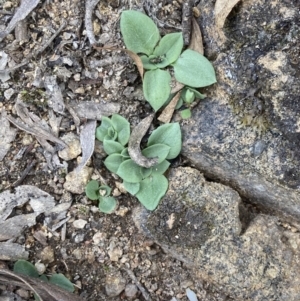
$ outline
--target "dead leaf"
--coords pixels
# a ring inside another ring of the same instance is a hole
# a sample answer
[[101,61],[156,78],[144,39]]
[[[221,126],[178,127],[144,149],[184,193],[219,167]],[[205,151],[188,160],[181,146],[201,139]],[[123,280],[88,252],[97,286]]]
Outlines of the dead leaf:
[[[56,143],[64,147],[68,146],[64,142],[55,136],[51,132],[50,128],[45,121],[40,119],[39,117],[28,111],[26,105],[22,102],[20,94],[18,96],[15,106],[16,111],[18,115],[22,120],[22,121],[16,119],[11,116],[7,116],[6,118],[17,127],[24,131],[25,131],[37,137],[42,145],[43,146],[47,149],[47,148],[51,151],[52,146],[46,143],[46,140]],[[44,146],[43,141],[45,141]]]
[[37,6],[40,1],[41,0],[22,0],[21,3],[20,7],[17,10],[15,14],[4,31],[0,32],[0,42],[4,39],[6,35],[10,33],[15,27],[18,22],[26,18],[29,13]]
[[88,161],[91,157],[93,155],[95,143],[95,142],[96,120],[91,120],[86,123],[81,131],[80,136],[80,142],[82,150],[82,159],[79,165],[76,167],[75,171],[79,171],[86,165]]
[[89,101],[77,103],[73,102],[71,103],[67,106],[74,110],[77,116],[84,119],[95,120],[101,120],[103,116],[109,116],[119,112],[120,110],[120,104],[114,103],[110,103],[103,101],[101,101],[98,103],[90,101]]
[[226,19],[229,14],[233,8],[240,0],[217,0],[215,4],[214,12],[215,14],[215,22],[216,26],[218,29],[222,29],[224,25]]
[[151,124],[154,117],[154,113],[145,118],[133,129],[131,134],[130,137],[128,145],[128,152],[131,158],[134,162],[140,166],[142,166],[148,168],[153,166],[157,164],[158,158],[148,158],[144,156],[141,152],[140,146],[141,142],[142,139],[148,130]]
[[44,83],[46,91],[47,94],[49,98],[48,103],[49,107],[50,107],[56,112],[60,114],[63,114],[65,107],[61,90],[56,80],[56,76],[51,76],[47,75],[44,79]]
[[132,58],[136,65],[138,69],[140,75],[143,80],[144,69],[142,61],[140,57],[135,53],[127,49],[118,48],[104,47],[98,47],[94,45],[93,46],[94,48],[98,50],[103,50],[101,49],[116,51],[123,51],[125,52]]
[[0,161],[3,160],[3,159],[9,150],[11,145],[11,142],[14,141],[16,134],[16,129],[12,128],[10,125],[10,124],[7,119],[7,114],[5,110],[3,109],[0,116],[0,125],[1,123],[0,130]]
[[192,21],[192,31],[190,44],[188,48],[197,52],[203,55],[204,53],[202,36],[201,31],[196,19],[193,16]]
[[172,99],[170,102],[162,112],[160,116],[159,115],[158,120],[164,123],[169,123],[172,118],[174,111],[178,102],[180,98],[181,92],[177,92],[177,93]]
[[21,287],[25,289],[33,291],[40,299],[42,301],[83,301],[83,299],[78,296],[63,289],[56,285],[43,281],[38,278],[33,278],[15,273],[5,269],[0,269],[0,283],[6,285],[11,285]]

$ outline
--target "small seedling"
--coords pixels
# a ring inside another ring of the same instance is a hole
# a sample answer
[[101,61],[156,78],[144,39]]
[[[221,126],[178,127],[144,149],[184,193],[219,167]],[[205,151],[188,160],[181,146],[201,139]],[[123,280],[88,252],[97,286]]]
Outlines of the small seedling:
[[[120,25],[125,45],[130,50],[140,55],[143,65],[146,70],[143,80],[143,90],[145,98],[150,104],[155,111],[157,111],[166,104],[170,96],[171,90],[170,84],[171,82],[171,76],[168,68],[165,70],[161,70],[167,67],[173,67],[174,71],[174,76],[177,81],[189,87],[194,88],[206,87],[216,82],[216,78],[214,69],[210,62],[201,54],[193,50],[188,49],[183,51],[183,37],[181,32],[173,33],[168,34],[161,38],[157,27],[153,21],[144,14],[136,11],[128,10],[122,12]],[[200,98],[197,90],[193,89],[196,97]]]
[[[69,292],[74,292],[74,286],[64,275],[60,273],[58,274],[54,274],[48,277],[44,274],[40,275],[39,274],[35,266],[29,262],[25,260],[19,260],[15,262],[13,269],[14,272],[20,274],[34,278],[38,278],[46,282],[48,282],[56,285],[64,289]],[[35,300],[39,301],[40,300],[34,293],[34,296]]]
[[[130,124],[124,118],[118,115],[113,115],[110,119],[106,117],[103,119],[101,124],[97,129],[96,137],[103,142],[104,148],[108,155],[104,163],[108,170],[116,174],[123,179],[123,183],[126,190],[131,194],[137,197],[140,202],[149,210],[154,210],[157,206],[160,200],[165,194],[168,188],[168,181],[164,174],[171,164],[167,161],[176,158],[180,153],[182,144],[181,139],[181,131],[178,123],[171,123],[163,125],[159,127],[151,133],[147,143],[147,147],[142,150],[142,155],[148,158],[158,158],[157,164],[149,168],[142,167],[133,161],[128,152],[127,144],[122,144],[110,143],[116,141],[120,135],[120,131],[116,130],[112,133],[111,126],[115,129],[124,130],[116,124],[116,120],[120,121],[124,126]],[[91,200],[101,198],[99,191],[100,187],[97,181],[91,181],[86,188],[86,194]],[[126,139],[124,141],[129,141],[130,133],[126,129]]]
[[98,181],[94,180],[91,180],[87,185],[85,189],[86,194],[89,199],[94,200],[98,200],[99,202],[98,207],[101,212],[109,214],[113,212],[115,209],[117,205],[117,200],[116,202],[115,198],[110,196],[111,192],[111,188],[110,187],[105,185],[101,186],[100,187]]

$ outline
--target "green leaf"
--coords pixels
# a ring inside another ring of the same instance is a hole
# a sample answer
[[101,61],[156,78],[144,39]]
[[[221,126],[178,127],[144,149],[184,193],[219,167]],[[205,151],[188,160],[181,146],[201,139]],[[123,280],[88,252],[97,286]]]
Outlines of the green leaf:
[[141,167],[140,171],[142,176],[142,179],[144,179],[150,176],[152,172],[152,167],[149,168]]
[[186,85],[197,88],[202,87],[208,86],[216,82],[216,78],[214,69],[212,65],[204,56],[197,52],[189,49],[186,49],[180,56],[173,66],[174,68],[174,75],[177,81]]
[[50,277],[49,282],[58,286],[69,292],[74,292],[74,285],[70,282],[71,281],[62,274],[60,273],[58,274],[54,274]]
[[124,181],[123,183],[124,187],[126,190],[128,192],[133,195],[134,195],[139,191],[140,187],[140,183],[131,183]]
[[176,158],[179,154],[181,150],[182,145],[181,136],[181,131],[179,123],[169,123],[160,126],[155,130],[153,131],[148,140],[147,146],[148,145],[149,146],[157,144],[164,144],[170,147],[171,148],[168,155],[165,159],[171,159]]
[[141,167],[135,163],[132,159],[128,159],[122,163],[117,171],[117,175],[119,175],[124,181],[132,183],[137,183],[141,181],[142,180]]
[[153,158],[158,157],[158,164],[165,160],[167,157],[171,148],[168,145],[164,144],[154,144],[142,150],[142,154],[146,157],[149,158]]
[[155,70],[147,71],[144,76],[143,87],[144,95],[146,99],[150,104],[155,111],[159,110],[164,104],[168,100],[171,89],[170,85],[171,77],[168,71],[157,69]]
[[107,135],[105,135],[104,140],[104,141],[107,140],[116,140],[117,138],[117,133],[112,125],[111,127],[109,127],[107,131]]
[[183,46],[183,37],[181,32],[177,32],[179,33],[171,33],[164,36],[160,41],[158,45],[155,49],[153,54],[156,56],[164,58],[162,62],[155,65],[159,68],[163,68],[175,62],[178,58],[181,53]]
[[120,143],[112,140],[108,140],[104,139],[103,144],[104,151],[109,155],[113,154],[114,153],[121,153],[124,148]]
[[183,104],[183,99],[181,96],[180,98],[175,108],[175,109],[179,109]]
[[149,57],[145,55],[144,55],[140,56],[140,57],[143,64],[144,69],[150,70],[154,70],[158,68],[155,64],[151,63],[151,61],[150,61],[152,56]]
[[195,89],[189,87],[188,89],[193,92],[194,92],[196,98],[200,99],[204,99],[206,96],[206,95],[201,93]]
[[180,113],[182,118],[185,119],[189,119],[191,116],[191,110],[189,109],[184,109],[186,110],[182,110]]
[[103,141],[105,137],[108,133],[108,129],[113,126],[111,120],[107,117],[103,116],[101,120],[101,124],[96,130],[96,138],[101,141]]
[[99,188],[99,192],[100,196],[101,196],[105,197],[110,195],[112,189],[108,186],[106,185],[101,185]]
[[99,185],[98,181],[94,180],[92,180],[86,185],[85,190],[86,196],[91,200],[98,200],[99,196]]
[[39,274],[35,266],[29,262],[21,259],[16,262],[15,263],[13,269],[14,272],[20,274],[35,278],[39,278]]
[[184,97],[184,102],[188,104],[190,104],[195,100],[195,96],[194,92],[189,89],[186,89]]
[[46,282],[50,282],[49,281],[46,275],[42,274],[43,275],[40,275],[39,279],[40,279]]
[[160,174],[164,174],[169,167],[171,163],[166,160],[164,160],[164,161],[157,165],[153,167],[152,168],[152,175]]
[[118,154],[113,154],[111,155],[110,155],[105,159],[104,164],[108,170],[116,174],[119,167],[123,161],[124,157],[122,155]]
[[128,148],[125,148],[121,153],[122,157],[125,159],[130,159],[130,156],[128,152]]
[[130,123],[123,117],[117,114],[114,114],[111,119],[113,126],[115,129],[117,133],[117,139],[120,144],[124,146],[128,143],[130,135]]
[[152,175],[140,182],[140,189],[136,195],[136,196],[143,205],[149,210],[154,210],[157,206],[160,200],[165,194],[168,188],[168,180],[162,175],[157,174],[159,175]]
[[159,30],[153,21],[148,17],[144,14],[140,12],[131,10],[127,10],[122,12],[120,24],[121,31],[124,41],[126,48],[136,53],[143,53],[149,55],[153,53],[153,50],[160,38]]
[[101,212],[109,214],[113,212],[115,209],[117,205],[117,202],[114,197],[100,197],[100,201],[98,207]]

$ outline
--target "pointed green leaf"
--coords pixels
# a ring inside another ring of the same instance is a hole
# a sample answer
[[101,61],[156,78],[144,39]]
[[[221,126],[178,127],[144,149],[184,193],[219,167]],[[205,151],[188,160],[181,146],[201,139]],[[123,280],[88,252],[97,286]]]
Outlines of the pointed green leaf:
[[148,145],[149,146],[157,144],[163,144],[167,145],[171,148],[168,155],[165,159],[172,159],[178,156],[181,150],[182,145],[181,136],[181,131],[179,123],[169,123],[158,127],[157,129],[153,131],[148,140],[147,146]]
[[117,173],[117,171],[120,165],[123,161],[123,156],[119,154],[114,154],[110,155],[105,159],[104,164],[108,170],[114,173]]
[[159,110],[165,103],[168,99],[171,91],[170,83],[171,79],[169,72],[163,70],[157,69],[155,70],[147,71],[145,74],[143,84],[143,89],[144,95],[146,99],[150,104],[155,111]]
[[111,119],[113,126],[115,129],[117,133],[117,138],[118,142],[124,146],[128,143],[130,135],[130,125],[128,121],[123,117],[117,114],[114,114]]
[[149,146],[143,150],[142,149],[142,153],[145,157],[149,158],[153,158],[158,157],[158,164],[165,160],[169,154],[170,148],[168,145],[164,144],[158,144],[160,143]]
[[128,148],[125,148],[121,153],[121,154],[124,160],[125,159],[130,159],[130,156],[128,152]]
[[13,269],[14,272],[20,274],[35,278],[39,278],[39,274],[35,266],[29,262],[25,260],[17,260],[19,261],[15,262]]
[[150,176],[152,172],[152,167],[149,168],[141,167],[140,171],[142,176],[142,179],[144,179]]
[[216,82],[216,78],[214,69],[212,65],[204,56],[197,52],[189,49],[186,49],[180,56],[173,66],[174,68],[174,74],[177,81],[184,84],[189,86],[198,88],[208,86]]
[[115,153],[121,153],[124,148],[124,146],[123,146],[118,142],[111,140],[104,139],[103,144],[104,151],[109,155]]
[[183,110],[180,112],[181,116],[183,119],[187,119],[191,117],[191,110],[190,109],[186,109],[184,110]]
[[54,274],[50,277],[49,282],[58,286],[69,292],[74,292],[74,286],[70,281],[70,280],[66,278],[63,274],[59,273],[60,274]]
[[159,174],[164,174],[169,167],[171,163],[166,160],[164,160],[164,161],[157,165],[153,167],[152,168],[152,175]]
[[168,188],[168,180],[162,175],[157,174],[159,175],[152,175],[149,177],[143,180],[140,184],[140,189],[136,195],[136,196],[143,205],[149,210],[154,210],[157,206],[160,200],[165,194]]
[[92,180],[86,185],[85,190],[86,196],[91,200],[98,200],[99,196],[99,185],[98,181],[94,180]]
[[190,104],[195,100],[195,96],[194,92],[189,89],[186,89],[185,93],[184,98],[185,103]]
[[183,104],[183,99],[181,96],[175,108],[176,110],[180,108]]
[[126,190],[128,192],[133,195],[134,195],[139,191],[140,187],[140,183],[131,183],[124,181],[123,183],[124,187]]
[[98,207],[101,212],[109,214],[113,212],[116,208],[117,204],[117,202],[114,197],[101,197],[100,200]]
[[189,90],[193,92],[194,92],[196,98],[200,99],[204,99],[206,96],[206,95],[201,93],[195,89],[188,87]]
[[160,41],[158,45],[155,49],[153,54],[156,56],[164,58],[162,62],[156,64],[158,68],[163,68],[175,62],[178,58],[182,50],[183,46],[183,37],[181,32],[176,32],[178,33],[171,33],[164,36]]
[[136,53],[143,53],[149,55],[153,53],[153,50],[160,38],[159,30],[153,21],[148,17],[144,14],[140,12],[131,10],[127,10],[122,12],[120,24],[121,31],[124,41],[126,48]]
[[111,126],[112,128],[112,123],[110,119],[107,117],[103,116],[101,120],[101,124],[96,130],[96,138],[101,141],[103,141],[105,136],[108,134],[108,130]]
[[132,183],[137,183],[141,181],[142,180],[141,167],[135,163],[132,159],[129,159],[120,164],[117,174],[118,175],[125,181]]

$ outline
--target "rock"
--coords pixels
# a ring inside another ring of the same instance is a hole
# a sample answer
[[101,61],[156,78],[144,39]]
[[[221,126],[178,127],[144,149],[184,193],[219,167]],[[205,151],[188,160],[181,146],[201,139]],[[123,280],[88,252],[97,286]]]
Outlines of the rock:
[[73,226],[78,229],[83,229],[87,223],[88,222],[82,219],[77,219],[79,220],[75,220],[73,223]]
[[111,261],[115,261],[115,262],[119,260],[119,259],[123,254],[123,252],[121,248],[117,247],[115,248],[114,248],[108,251],[108,255],[109,255]]
[[68,191],[75,194],[80,194],[84,192],[85,191],[85,187],[91,177],[93,170],[94,169],[84,166],[81,170],[77,172],[75,171],[68,173],[66,177],[66,181],[64,184],[64,188]]
[[127,286],[126,284],[125,291],[125,296],[129,299],[134,299],[136,297],[138,290],[136,285],[132,284],[128,284]]
[[79,137],[73,133],[69,133],[60,138],[69,146],[58,152],[59,157],[66,161],[74,159],[78,157],[81,153],[81,147]]
[[194,271],[196,276],[213,284],[236,301],[243,300],[259,301],[264,300],[296,301],[300,300],[300,293],[299,289],[300,281],[300,234],[289,232],[278,226],[278,221],[277,217],[260,214],[249,220],[251,216],[242,205],[239,195],[232,189],[219,183],[207,182],[198,170],[187,167],[181,167],[176,169],[172,169],[169,175],[169,190],[155,211],[150,212],[140,206],[133,214],[136,225],[148,236],[162,246],[163,249],[174,257],[182,261]]
[[109,297],[115,297],[119,295],[125,288],[126,282],[125,278],[122,277],[121,273],[117,272],[110,272],[106,277],[106,283],[105,287],[106,293]]
[[40,256],[41,261],[46,264],[50,263],[54,261],[54,250],[49,246],[46,247],[41,251]]
[[84,241],[85,235],[84,233],[80,234],[77,234],[74,239],[75,244],[76,243],[80,243]]
[[[221,182],[234,188],[244,197],[263,208],[268,212],[300,221],[300,148],[299,67],[299,57],[293,49],[299,49],[300,29],[298,18],[298,9],[289,1],[258,1],[254,4],[250,1],[240,1],[234,18],[229,18],[225,31],[227,42],[221,45],[209,30],[213,21],[212,16],[211,1],[201,1],[199,6],[206,50],[215,65],[218,83],[206,90],[207,97],[193,110],[191,119],[183,122],[183,153],[197,169],[201,170],[207,177]],[[255,24],[258,19],[261,25],[259,30]]]

